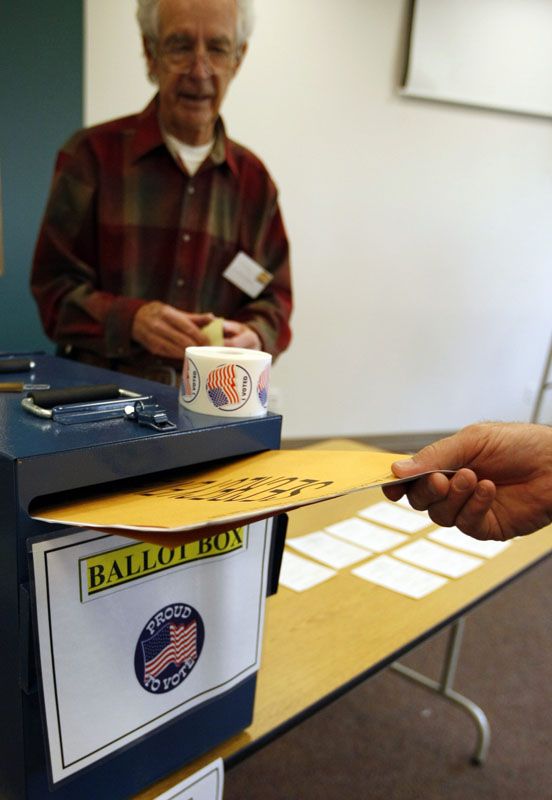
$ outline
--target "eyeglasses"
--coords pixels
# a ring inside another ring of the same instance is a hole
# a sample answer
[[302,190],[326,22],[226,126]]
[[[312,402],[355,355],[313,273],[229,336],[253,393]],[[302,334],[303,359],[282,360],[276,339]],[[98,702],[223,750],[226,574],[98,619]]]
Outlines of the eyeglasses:
[[168,71],[180,74],[186,74],[190,72],[198,58],[202,59],[210,74],[222,73],[229,70],[237,60],[237,51],[235,47],[225,42],[208,44],[204,52],[200,52],[193,43],[186,41],[170,41],[159,48],[158,55],[161,62]]

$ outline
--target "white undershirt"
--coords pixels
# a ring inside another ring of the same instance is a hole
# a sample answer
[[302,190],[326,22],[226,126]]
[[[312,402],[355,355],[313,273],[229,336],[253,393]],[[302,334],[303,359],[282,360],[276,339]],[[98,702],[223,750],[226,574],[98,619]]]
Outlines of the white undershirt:
[[214,139],[205,145],[193,146],[184,143],[166,131],[163,131],[163,136],[166,144],[170,152],[177,162],[183,164],[190,175],[194,175],[200,166],[211,151],[214,144]]

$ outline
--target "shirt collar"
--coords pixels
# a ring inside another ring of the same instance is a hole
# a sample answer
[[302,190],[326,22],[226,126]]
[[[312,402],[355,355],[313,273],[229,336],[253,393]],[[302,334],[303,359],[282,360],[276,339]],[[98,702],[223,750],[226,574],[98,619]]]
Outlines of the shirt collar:
[[215,142],[209,157],[210,162],[216,166],[226,162],[234,175],[238,177],[238,169],[231,142],[227,137],[223,121],[220,116],[217,120],[215,128]]
[[143,156],[157,148],[165,146],[158,120],[158,94],[154,97],[142,112],[138,115],[132,141],[132,160],[137,161]]
[[[166,147],[161,130],[158,118],[158,95],[157,93],[147,106],[138,116],[132,144],[132,157],[133,161],[137,160],[148,153],[160,147]],[[233,174],[237,176],[238,170],[231,143],[226,134],[224,124],[219,116],[215,126],[215,142],[208,161],[216,167],[226,162]]]

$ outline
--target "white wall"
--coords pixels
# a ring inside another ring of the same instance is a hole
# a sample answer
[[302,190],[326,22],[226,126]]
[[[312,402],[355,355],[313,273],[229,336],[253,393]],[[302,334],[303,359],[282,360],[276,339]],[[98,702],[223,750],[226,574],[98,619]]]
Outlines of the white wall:
[[[230,134],[259,153],[277,180],[292,247],[295,292],[294,343],[273,371],[272,382],[280,391],[285,436],[294,437],[445,430],[482,418],[529,419],[552,330],[552,130],[551,121],[401,98],[396,91],[406,44],[407,0],[257,0],[257,26],[246,61],[227,98],[224,113]],[[87,0],[86,121],[91,123],[140,109],[154,91],[144,77],[132,0]]]

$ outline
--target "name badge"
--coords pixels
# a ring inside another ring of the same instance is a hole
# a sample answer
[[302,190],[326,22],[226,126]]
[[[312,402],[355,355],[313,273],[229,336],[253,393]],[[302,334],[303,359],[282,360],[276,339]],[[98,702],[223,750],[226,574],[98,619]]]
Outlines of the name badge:
[[224,277],[235,286],[252,298],[256,298],[270,282],[273,278],[272,274],[266,270],[253,259],[241,250],[234,258],[223,273]]

